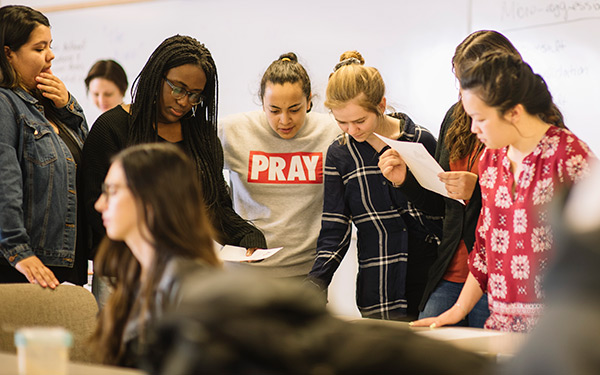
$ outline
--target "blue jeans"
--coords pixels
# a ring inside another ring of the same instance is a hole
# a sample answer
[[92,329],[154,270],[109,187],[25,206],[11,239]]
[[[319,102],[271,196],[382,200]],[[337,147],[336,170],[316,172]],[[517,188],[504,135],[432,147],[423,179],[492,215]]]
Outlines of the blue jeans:
[[[419,319],[438,316],[453,306],[456,302],[465,283],[458,283],[442,280],[440,282],[427,301],[424,309],[419,315]],[[463,320],[455,325],[459,326],[465,326],[470,327],[483,328],[485,322],[489,315],[488,302],[486,293],[480,299],[472,310]]]

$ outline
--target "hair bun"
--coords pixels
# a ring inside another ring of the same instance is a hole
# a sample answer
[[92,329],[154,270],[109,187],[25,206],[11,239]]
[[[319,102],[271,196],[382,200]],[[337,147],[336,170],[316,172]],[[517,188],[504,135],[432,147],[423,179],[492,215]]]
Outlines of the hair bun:
[[357,51],[353,50],[355,51],[347,51],[343,53],[340,57],[340,62],[338,62],[335,66],[333,71],[335,72],[342,67],[348,65],[364,65],[364,59],[361,54]]
[[280,55],[278,60],[283,61],[287,61],[298,62],[298,59],[296,54],[292,52],[288,52],[288,53]]
[[354,58],[354,59],[358,60],[358,61],[360,65],[364,65],[365,61],[361,54],[357,51],[355,50],[351,50],[353,51],[347,51],[343,53],[340,57],[340,62],[346,60]]

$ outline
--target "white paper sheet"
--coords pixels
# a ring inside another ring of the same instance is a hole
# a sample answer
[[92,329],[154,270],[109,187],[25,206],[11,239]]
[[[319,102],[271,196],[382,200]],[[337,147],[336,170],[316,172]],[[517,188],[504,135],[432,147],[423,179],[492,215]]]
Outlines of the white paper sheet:
[[[397,141],[374,133],[387,144],[399,153],[416,179],[422,187],[435,192],[443,196],[450,198],[444,183],[439,180],[438,174],[444,171],[434,158],[432,157],[421,143],[415,142]],[[460,202],[464,204],[463,200],[455,199]]]
[[265,259],[271,256],[276,253],[284,247],[273,248],[269,249],[258,249],[250,256],[246,256],[247,249],[243,247],[239,247],[230,245],[225,245],[219,249],[217,246],[217,254],[221,260],[226,261],[238,262],[247,261],[256,261]]

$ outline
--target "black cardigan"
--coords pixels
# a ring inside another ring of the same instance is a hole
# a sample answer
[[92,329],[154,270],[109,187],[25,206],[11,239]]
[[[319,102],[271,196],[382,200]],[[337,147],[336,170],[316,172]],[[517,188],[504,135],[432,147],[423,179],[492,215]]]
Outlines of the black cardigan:
[[[101,185],[109,169],[111,157],[127,146],[129,123],[129,114],[120,105],[100,115],[93,125],[83,147],[83,177],[85,216],[91,231],[92,254],[105,234],[100,214],[94,208],[94,204],[101,193]],[[218,238],[222,238],[226,244],[250,248],[254,247],[263,248],[267,247],[266,241],[262,232],[250,223],[242,218],[233,210],[232,202],[227,190],[227,185],[221,172],[214,175],[208,175],[209,182],[219,186],[217,203],[211,209],[212,224],[217,233]],[[218,170],[223,170],[223,152],[219,142],[205,142],[209,144],[215,144],[219,147],[214,151],[216,156],[220,154]]]
[[[461,239],[465,242],[469,254],[473,247],[475,239],[475,231],[481,208],[481,192],[479,182],[476,183],[475,189],[469,203],[465,206],[456,200],[444,197],[427,189],[422,188],[411,173],[407,173],[406,182],[400,187],[416,206],[431,214],[438,215],[444,215],[442,240],[438,248],[437,258],[430,268],[427,283],[419,309],[423,310],[429,297],[442,279],[457,249]],[[452,113],[457,103],[448,110],[441,126],[436,149],[435,158],[445,171],[450,171],[449,158],[449,149],[445,143],[446,133],[453,120]]]

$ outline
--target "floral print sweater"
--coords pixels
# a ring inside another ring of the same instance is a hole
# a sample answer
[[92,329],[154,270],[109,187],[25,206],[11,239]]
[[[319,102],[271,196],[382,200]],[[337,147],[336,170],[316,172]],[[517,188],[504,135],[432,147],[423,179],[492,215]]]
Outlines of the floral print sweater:
[[549,205],[554,195],[564,189],[568,189],[589,171],[589,159],[594,157],[587,145],[568,130],[551,126],[537,145],[536,149],[523,160],[523,168],[516,180],[511,171],[506,149],[485,149],[479,164],[479,172],[482,197],[482,208],[476,231],[476,241],[469,259],[469,268],[483,290],[488,292],[490,315],[484,328],[506,331],[527,332],[534,326],[543,309],[543,296],[542,279],[553,253],[553,237],[549,213]]

